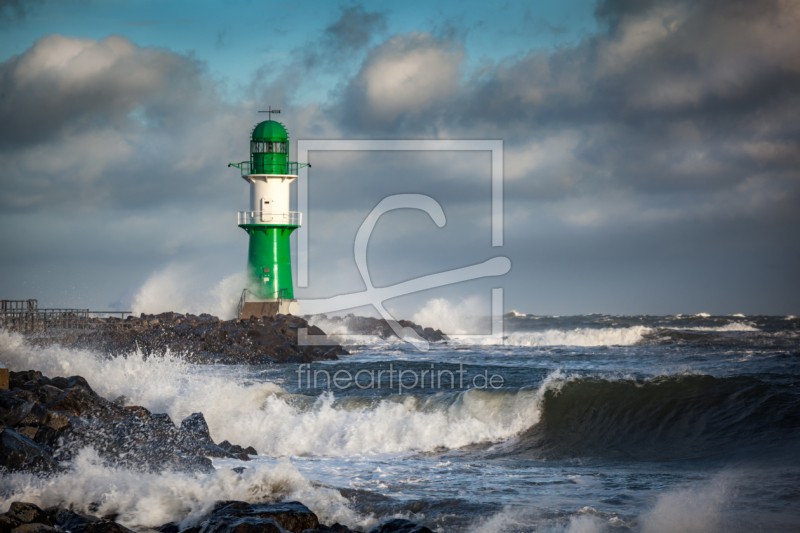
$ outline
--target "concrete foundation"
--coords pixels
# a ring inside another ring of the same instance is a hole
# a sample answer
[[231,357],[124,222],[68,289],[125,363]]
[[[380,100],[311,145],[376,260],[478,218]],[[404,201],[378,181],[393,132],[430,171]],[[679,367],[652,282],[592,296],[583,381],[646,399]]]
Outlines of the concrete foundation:
[[252,300],[244,302],[239,319],[248,319],[252,317],[260,318],[264,316],[269,318],[273,318],[278,314],[285,314],[299,315],[299,303],[295,300]]

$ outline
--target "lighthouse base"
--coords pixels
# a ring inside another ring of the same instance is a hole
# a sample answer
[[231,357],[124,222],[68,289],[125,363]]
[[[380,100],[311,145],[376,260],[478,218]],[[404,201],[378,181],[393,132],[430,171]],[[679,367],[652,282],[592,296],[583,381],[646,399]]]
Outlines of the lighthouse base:
[[264,300],[250,299],[242,304],[238,319],[249,319],[252,317],[260,318],[265,317],[270,318],[274,318],[279,314],[286,314],[298,315],[300,311],[300,306],[298,301],[285,299],[277,300]]

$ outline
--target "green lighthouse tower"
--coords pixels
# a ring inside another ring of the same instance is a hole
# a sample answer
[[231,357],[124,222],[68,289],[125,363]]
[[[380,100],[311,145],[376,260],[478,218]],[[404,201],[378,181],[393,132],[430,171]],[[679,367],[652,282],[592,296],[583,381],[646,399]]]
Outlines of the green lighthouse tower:
[[[247,286],[243,291],[238,310],[238,318],[245,318],[299,313],[299,304],[294,300],[290,248],[290,234],[301,225],[301,213],[290,211],[290,184],[298,177],[297,173],[300,168],[311,165],[289,162],[289,135],[284,125],[277,121],[269,119],[256,125],[252,132],[250,146],[250,160],[228,165],[239,168],[243,179],[250,184],[250,210],[238,213],[238,225],[249,234],[247,269]],[[280,113],[270,109],[269,113]]]

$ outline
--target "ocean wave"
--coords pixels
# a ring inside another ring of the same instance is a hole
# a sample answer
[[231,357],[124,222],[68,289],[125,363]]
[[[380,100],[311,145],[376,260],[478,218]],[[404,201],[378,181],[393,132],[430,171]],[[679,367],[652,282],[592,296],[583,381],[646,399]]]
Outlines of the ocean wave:
[[170,356],[145,358],[136,353],[110,358],[85,350],[70,350],[56,346],[41,348],[25,345],[20,336],[0,332],[0,353],[11,370],[36,369],[51,377],[83,375],[98,393],[110,400],[124,394],[129,404],[143,406],[154,412],[166,412],[176,422],[195,412],[204,413],[214,440],[247,443],[263,454],[275,457],[295,455],[335,455],[434,450],[438,448],[456,448],[475,443],[501,441],[519,433],[537,422],[540,397],[536,390],[496,391],[483,390],[453,391],[434,396],[401,395],[377,400],[354,397],[338,398],[331,394],[314,397],[292,394],[272,382],[245,383],[234,368],[222,373],[211,367],[197,367]]
[[553,329],[536,332],[516,332],[509,334],[506,338],[506,344],[518,346],[554,346],[559,345],[587,347],[592,346],[607,346],[614,345],[627,346],[639,344],[644,340],[645,336],[653,332],[652,328],[641,326],[622,328],[581,328],[565,330]]
[[657,377],[645,380],[621,379],[615,380],[586,377],[557,380],[544,391],[539,423],[529,429],[508,453],[539,458],[588,457],[636,458],[651,460],[704,458],[733,453],[764,454],[779,446],[795,447],[800,433],[800,398],[793,390],[748,377],[717,378],[712,376],[689,374]]
[[236,368],[197,367],[168,356],[144,358],[136,353],[111,359],[87,350],[70,350],[58,347],[38,348],[24,344],[19,336],[0,332],[0,353],[10,369],[37,369],[49,376],[84,375],[98,393],[110,400],[124,394],[130,404],[143,406],[154,412],[166,412],[176,422],[192,413],[203,412],[215,441],[227,440],[254,446],[261,454],[273,457],[298,455],[323,456],[430,451],[459,448],[473,444],[511,442],[516,436],[515,453],[543,456],[639,456],[652,459],[711,455],[735,448],[767,448],[800,428],[800,401],[795,391],[749,377],[718,378],[704,375],[672,375],[643,380],[569,376],[555,370],[535,387],[517,389],[448,391],[433,395],[406,394],[379,398],[325,394],[315,397],[289,393],[275,383],[247,381]]

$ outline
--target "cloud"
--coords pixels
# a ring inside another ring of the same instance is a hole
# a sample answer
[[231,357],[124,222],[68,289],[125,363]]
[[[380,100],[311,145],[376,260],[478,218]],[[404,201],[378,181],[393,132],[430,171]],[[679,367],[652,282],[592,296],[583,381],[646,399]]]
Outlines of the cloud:
[[225,194],[220,171],[244,141],[236,143],[236,134],[243,138],[251,118],[241,112],[243,107],[224,104],[216,91],[218,85],[206,74],[204,65],[194,58],[161,49],[137,46],[128,39],[114,36],[96,40],[51,35],[42,38],[22,54],[0,64],[0,143],[0,163],[4,169],[0,178],[4,192],[0,204],[7,210],[96,210],[106,208],[128,209],[162,203],[186,202],[207,195],[211,189]]
[[0,23],[4,22],[17,21],[25,19],[35,5],[36,6],[42,4],[45,0],[0,0]]
[[[386,36],[387,14],[357,6],[342,8],[320,36],[293,50],[277,50],[293,59],[286,68],[266,63],[237,102],[194,55],[138,45],[120,36],[99,40],[50,35],[0,65],[0,199],[6,243],[27,254],[41,234],[50,249],[101,257],[129,248],[125,273],[143,282],[151,270],[186,256],[202,262],[205,254],[242,266],[247,240],[233,224],[233,213],[247,205],[247,186],[224,164],[247,158],[247,132],[261,117],[254,113],[258,101],[281,107],[293,139],[384,138],[503,139],[505,154],[506,255],[515,263],[510,278],[517,286],[506,305],[531,312],[533,296],[548,295],[538,312],[620,311],[639,298],[636,289],[645,286],[657,312],[681,299],[710,309],[703,298],[728,302],[738,312],[745,307],[736,298],[767,305],[800,293],[800,285],[789,273],[800,257],[794,236],[800,226],[800,129],[800,35],[800,6],[783,0],[743,2],[662,0],[658,1],[601,1],[596,11],[602,29],[576,44],[522,51],[501,61],[469,57],[462,32],[413,31]],[[411,214],[393,213],[380,222],[369,247],[375,283],[380,285],[484,260],[492,255],[487,226],[490,162],[487,154],[341,154],[317,152],[309,181],[312,287],[302,296],[313,297],[358,290],[362,285],[351,259],[352,239],[365,214],[389,193],[427,193],[441,202],[449,219],[445,228],[435,228]],[[329,96],[301,104],[299,94],[323,80],[334,79]],[[739,289],[721,296],[714,292],[714,273],[724,271]],[[691,276],[707,276],[703,290],[683,284],[677,272],[684,272],[692,254]],[[762,276],[769,263],[769,290],[749,282]],[[420,296],[460,301],[465,295],[455,292]],[[218,280],[233,272],[220,266],[206,277]]]
[[340,117],[352,129],[364,128],[369,131],[379,131],[389,129],[398,129],[400,122],[408,116],[415,118],[417,122],[435,106],[445,102],[456,94],[463,57],[463,49],[457,42],[436,39],[431,34],[413,33],[395,36],[371,51],[357,76],[350,81],[342,97],[342,107],[345,111]]

